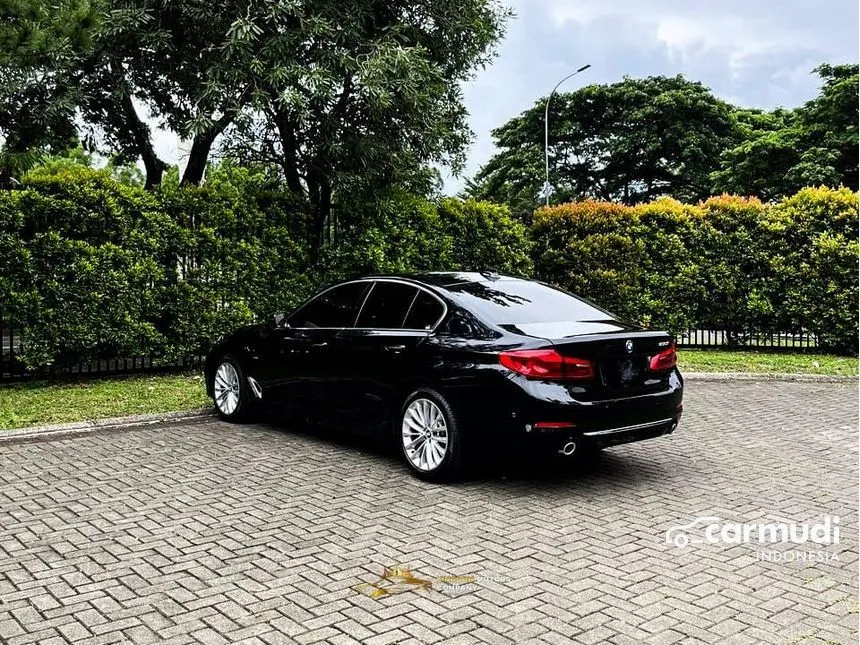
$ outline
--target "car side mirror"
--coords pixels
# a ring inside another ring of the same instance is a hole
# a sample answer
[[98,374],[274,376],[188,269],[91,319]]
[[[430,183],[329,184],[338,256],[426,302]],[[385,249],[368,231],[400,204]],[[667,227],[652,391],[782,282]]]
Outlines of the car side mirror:
[[274,322],[276,327],[289,327],[287,320],[287,315],[284,313],[277,313],[274,317]]

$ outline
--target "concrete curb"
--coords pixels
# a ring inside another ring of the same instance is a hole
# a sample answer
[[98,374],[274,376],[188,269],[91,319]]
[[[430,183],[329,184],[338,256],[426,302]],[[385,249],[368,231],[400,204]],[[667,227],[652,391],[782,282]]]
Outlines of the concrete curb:
[[192,410],[128,416],[93,420],[63,424],[42,426],[37,426],[6,430],[0,430],[0,441],[27,439],[37,437],[44,437],[54,435],[68,435],[83,434],[94,431],[156,424],[176,421],[201,419],[215,416],[214,408],[204,408]]
[[858,383],[858,376],[836,376],[828,375],[772,373],[763,372],[759,373],[747,372],[742,373],[736,372],[690,372],[682,371],[683,379],[694,381],[770,381],[793,382],[832,383]]

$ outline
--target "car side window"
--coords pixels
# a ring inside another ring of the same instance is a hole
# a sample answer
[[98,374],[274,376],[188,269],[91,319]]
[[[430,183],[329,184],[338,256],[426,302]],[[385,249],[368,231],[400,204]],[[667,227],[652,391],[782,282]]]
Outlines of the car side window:
[[418,292],[418,288],[398,283],[381,281],[375,283],[360,313],[356,324],[356,328],[379,329],[402,329],[407,314]]
[[441,330],[441,334],[462,338],[488,339],[496,336],[485,327],[472,316],[461,310],[455,310]]
[[404,328],[412,330],[431,330],[438,323],[444,312],[444,307],[438,299],[424,291],[420,291],[413,302],[404,322]]
[[291,316],[289,322],[292,327],[301,328],[335,328],[352,327],[367,292],[370,286],[370,282],[357,282],[338,286],[326,291],[307,303]]

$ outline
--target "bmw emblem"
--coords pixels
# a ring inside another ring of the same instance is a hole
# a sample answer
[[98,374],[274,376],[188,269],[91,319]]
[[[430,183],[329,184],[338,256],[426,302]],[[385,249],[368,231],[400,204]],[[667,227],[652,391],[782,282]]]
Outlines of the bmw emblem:
[[633,341],[631,340],[627,340],[625,344],[626,349],[628,353],[632,353],[633,349]]

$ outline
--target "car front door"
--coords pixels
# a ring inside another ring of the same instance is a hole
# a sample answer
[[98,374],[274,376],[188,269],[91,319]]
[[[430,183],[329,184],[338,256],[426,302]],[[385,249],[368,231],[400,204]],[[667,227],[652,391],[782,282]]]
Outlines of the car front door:
[[437,297],[413,285],[394,281],[379,280],[375,282],[365,301],[354,328],[342,330],[339,334],[338,350],[339,360],[344,367],[340,390],[344,422],[361,431],[376,431],[387,423],[393,393],[408,379],[414,377],[420,369],[420,346],[443,316],[445,307]]
[[269,336],[262,359],[265,366],[263,387],[264,397],[271,402],[307,412],[314,417],[324,418],[327,404],[332,398],[330,386],[337,367],[332,353],[335,349],[339,332],[346,327],[352,327],[371,283],[359,281],[340,285],[323,292],[306,303],[287,319],[285,324],[274,329]]

